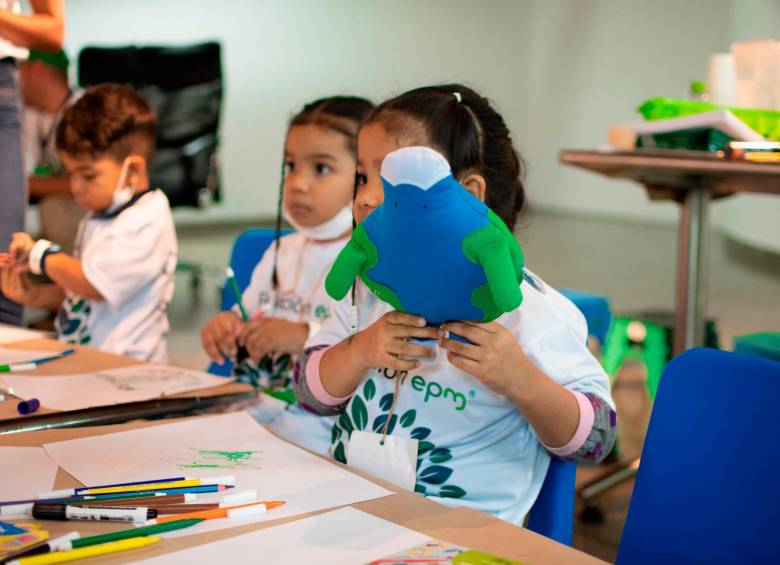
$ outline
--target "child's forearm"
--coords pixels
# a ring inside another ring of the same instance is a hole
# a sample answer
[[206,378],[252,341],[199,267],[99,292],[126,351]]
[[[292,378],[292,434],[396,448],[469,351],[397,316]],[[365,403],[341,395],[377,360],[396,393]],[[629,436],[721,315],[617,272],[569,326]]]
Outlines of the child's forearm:
[[510,397],[534,430],[541,443],[550,446],[563,446],[573,437],[578,427],[579,419],[579,408],[577,400],[573,393],[562,386],[549,377],[535,365],[529,362],[525,370],[528,377],[522,381],[522,386],[516,387]]
[[511,396],[518,408],[534,429],[539,440],[551,453],[560,457],[581,461],[596,462],[602,460],[611,450],[615,440],[616,414],[606,402],[595,394],[584,394],[567,389],[556,382],[531,362],[531,375],[522,388],[518,387]]
[[89,299],[104,300],[99,291],[87,280],[82,267],[82,262],[78,259],[74,258],[63,253],[58,253],[47,256],[45,264],[46,274],[54,283],[62,289],[82,297]]
[[334,397],[349,397],[363,379],[370,367],[366,366],[362,360],[360,340],[362,332],[358,333],[329,348],[325,353],[320,361],[319,370],[322,385],[326,392]]
[[[296,396],[300,405],[305,409],[319,415],[334,415],[343,410],[367,370],[357,358],[356,352],[352,350],[350,341],[357,336],[353,336],[334,346],[321,345],[305,349],[294,370],[293,379]],[[326,379],[328,382],[327,389],[325,383]]]
[[35,290],[27,306],[38,308],[43,308],[55,312],[59,309],[64,299],[64,291],[56,285],[52,284],[46,285],[34,285]]

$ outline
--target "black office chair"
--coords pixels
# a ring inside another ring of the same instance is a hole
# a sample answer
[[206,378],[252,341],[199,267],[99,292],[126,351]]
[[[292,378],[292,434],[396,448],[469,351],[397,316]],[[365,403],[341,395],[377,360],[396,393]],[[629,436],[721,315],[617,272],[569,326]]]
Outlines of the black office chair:
[[[209,42],[190,46],[102,47],[85,47],[79,55],[78,82],[83,87],[108,82],[128,84],[144,95],[157,113],[159,123],[156,153],[149,167],[151,185],[163,189],[173,207],[182,206],[201,208],[221,200],[218,154],[219,140],[218,134],[223,92],[220,43]],[[191,273],[190,285],[196,300],[206,266],[180,260],[176,270]]]

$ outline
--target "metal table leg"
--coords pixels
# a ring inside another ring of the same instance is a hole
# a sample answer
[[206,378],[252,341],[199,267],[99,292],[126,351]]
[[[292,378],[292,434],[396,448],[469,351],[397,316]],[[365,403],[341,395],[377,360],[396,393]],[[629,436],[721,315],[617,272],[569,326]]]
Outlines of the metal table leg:
[[709,192],[703,188],[697,188],[686,193],[681,212],[678,240],[678,254],[676,292],[676,316],[674,338],[674,354],[676,355],[692,347],[704,345],[706,310],[706,271],[709,231]]

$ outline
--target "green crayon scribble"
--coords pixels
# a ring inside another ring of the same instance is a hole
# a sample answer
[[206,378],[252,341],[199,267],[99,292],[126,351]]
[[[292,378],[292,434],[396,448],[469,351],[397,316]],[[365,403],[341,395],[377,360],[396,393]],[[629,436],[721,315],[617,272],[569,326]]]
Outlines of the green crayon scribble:
[[178,467],[183,468],[220,468],[220,465],[216,464],[203,464],[196,462],[191,463],[193,464],[179,464]]
[[228,451],[230,450],[211,450],[197,449],[198,457],[191,463],[186,463],[178,464],[178,468],[222,468],[226,469],[237,468],[259,468],[259,457],[260,451],[246,450]]

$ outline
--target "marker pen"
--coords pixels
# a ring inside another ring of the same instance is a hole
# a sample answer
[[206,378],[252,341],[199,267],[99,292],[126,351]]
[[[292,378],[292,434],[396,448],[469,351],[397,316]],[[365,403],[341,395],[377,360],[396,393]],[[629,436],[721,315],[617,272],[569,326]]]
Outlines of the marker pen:
[[33,504],[32,513],[33,517],[37,519],[62,520],[87,520],[142,523],[157,516],[157,509],[145,507],[97,507],[93,506],[85,507],[73,506],[61,504],[37,503]]

